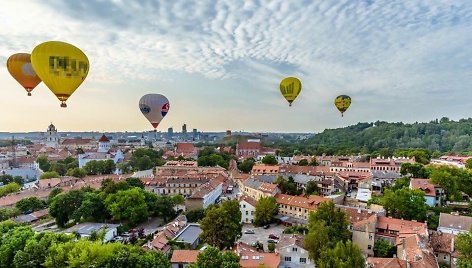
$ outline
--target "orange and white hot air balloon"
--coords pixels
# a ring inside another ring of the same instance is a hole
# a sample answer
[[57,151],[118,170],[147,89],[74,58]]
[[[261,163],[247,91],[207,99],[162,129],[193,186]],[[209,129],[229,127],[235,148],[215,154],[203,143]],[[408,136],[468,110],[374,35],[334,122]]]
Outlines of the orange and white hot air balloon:
[[31,55],[27,53],[17,53],[10,56],[7,61],[7,68],[12,76],[19,84],[23,86],[28,93],[28,96],[31,96],[31,92],[41,81],[41,80],[34,70],[31,63]]

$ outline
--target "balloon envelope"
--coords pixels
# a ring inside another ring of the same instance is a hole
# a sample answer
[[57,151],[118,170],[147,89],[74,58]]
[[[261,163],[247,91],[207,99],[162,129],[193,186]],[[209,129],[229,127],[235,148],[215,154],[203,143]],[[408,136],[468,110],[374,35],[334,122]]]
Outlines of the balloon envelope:
[[343,113],[350,107],[351,103],[351,99],[349,96],[345,95],[341,95],[335,98],[334,104],[341,113],[343,117]]
[[87,56],[78,48],[68,43],[57,41],[49,41],[38,45],[33,50],[31,56],[31,60],[34,70],[41,79],[56,96],[61,102],[61,107],[67,107],[66,102],[67,100],[82,83],[88,74],[89,68],[89,62]]
[[18,53],[10,56],[7,61],[7,68],[10,73],[15,80],[25,88],[28,93],[28,96],[32,96],[30,92],[41,82],[41,80],[34,70],[31,63],[31,55],[27,53]]
[[293,77],[285,77],[280,83],[280,90],[284,98],[289,102],[290,107],[292,103],[297,97],[301,91],[302,87],[301,81],[297,78]]
[[139,108],[142,113],[148,120],[155,129],[156,129],[161,121],[167,114],[170,108],[169,100],[164,96],[160,94],[147,94],[142,96],[139,102]]

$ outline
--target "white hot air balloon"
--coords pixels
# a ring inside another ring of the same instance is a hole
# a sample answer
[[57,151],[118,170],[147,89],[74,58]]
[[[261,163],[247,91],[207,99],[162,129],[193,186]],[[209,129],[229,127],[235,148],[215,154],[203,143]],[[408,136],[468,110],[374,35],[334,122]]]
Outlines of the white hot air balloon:
[[168,99],[164,96],[160,94],[147,94],[140,98],[139,104],[139,108],[142,113],[151,124],[154,128],[154,132],[161,121],[166,115],[168,112],[170,107]]

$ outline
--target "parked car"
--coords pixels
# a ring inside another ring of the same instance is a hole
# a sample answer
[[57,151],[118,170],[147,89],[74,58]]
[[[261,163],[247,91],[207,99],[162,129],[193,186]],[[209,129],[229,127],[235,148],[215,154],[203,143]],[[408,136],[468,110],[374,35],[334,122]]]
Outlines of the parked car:
[[267,242],[269,243],[273,243],[274,244],[278,243],[278,240],[270,239],[268,239]]
[[277,240],[281,239],[279,237],[273,234],[270,234],[269,237],[269,239],[273,239]]
[[116,238],[115,236],[113,240],[118,241],[120,242],[124,240],[124,238],[120,236],[116,236]]
[[270,227],[269,223],[268,225],[266,225],[262,228],[266,229],[269,229]]
[[255,234],[255,231],[251,229],[247,229],[247,231],[246,229],[244,233],[247,234]]

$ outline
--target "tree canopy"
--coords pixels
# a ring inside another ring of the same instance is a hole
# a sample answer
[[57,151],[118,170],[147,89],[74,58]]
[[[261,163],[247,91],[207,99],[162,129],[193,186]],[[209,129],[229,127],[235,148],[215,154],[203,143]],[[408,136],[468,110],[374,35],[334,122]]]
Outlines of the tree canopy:
[[259,199],[256,205],[254,219],[254,225],[257,226],[262,226],[270,223],[273,222],[274,218],[277,214],[278,210],[278,208],[275,197],[270,196],[272,197],[263,197]]

